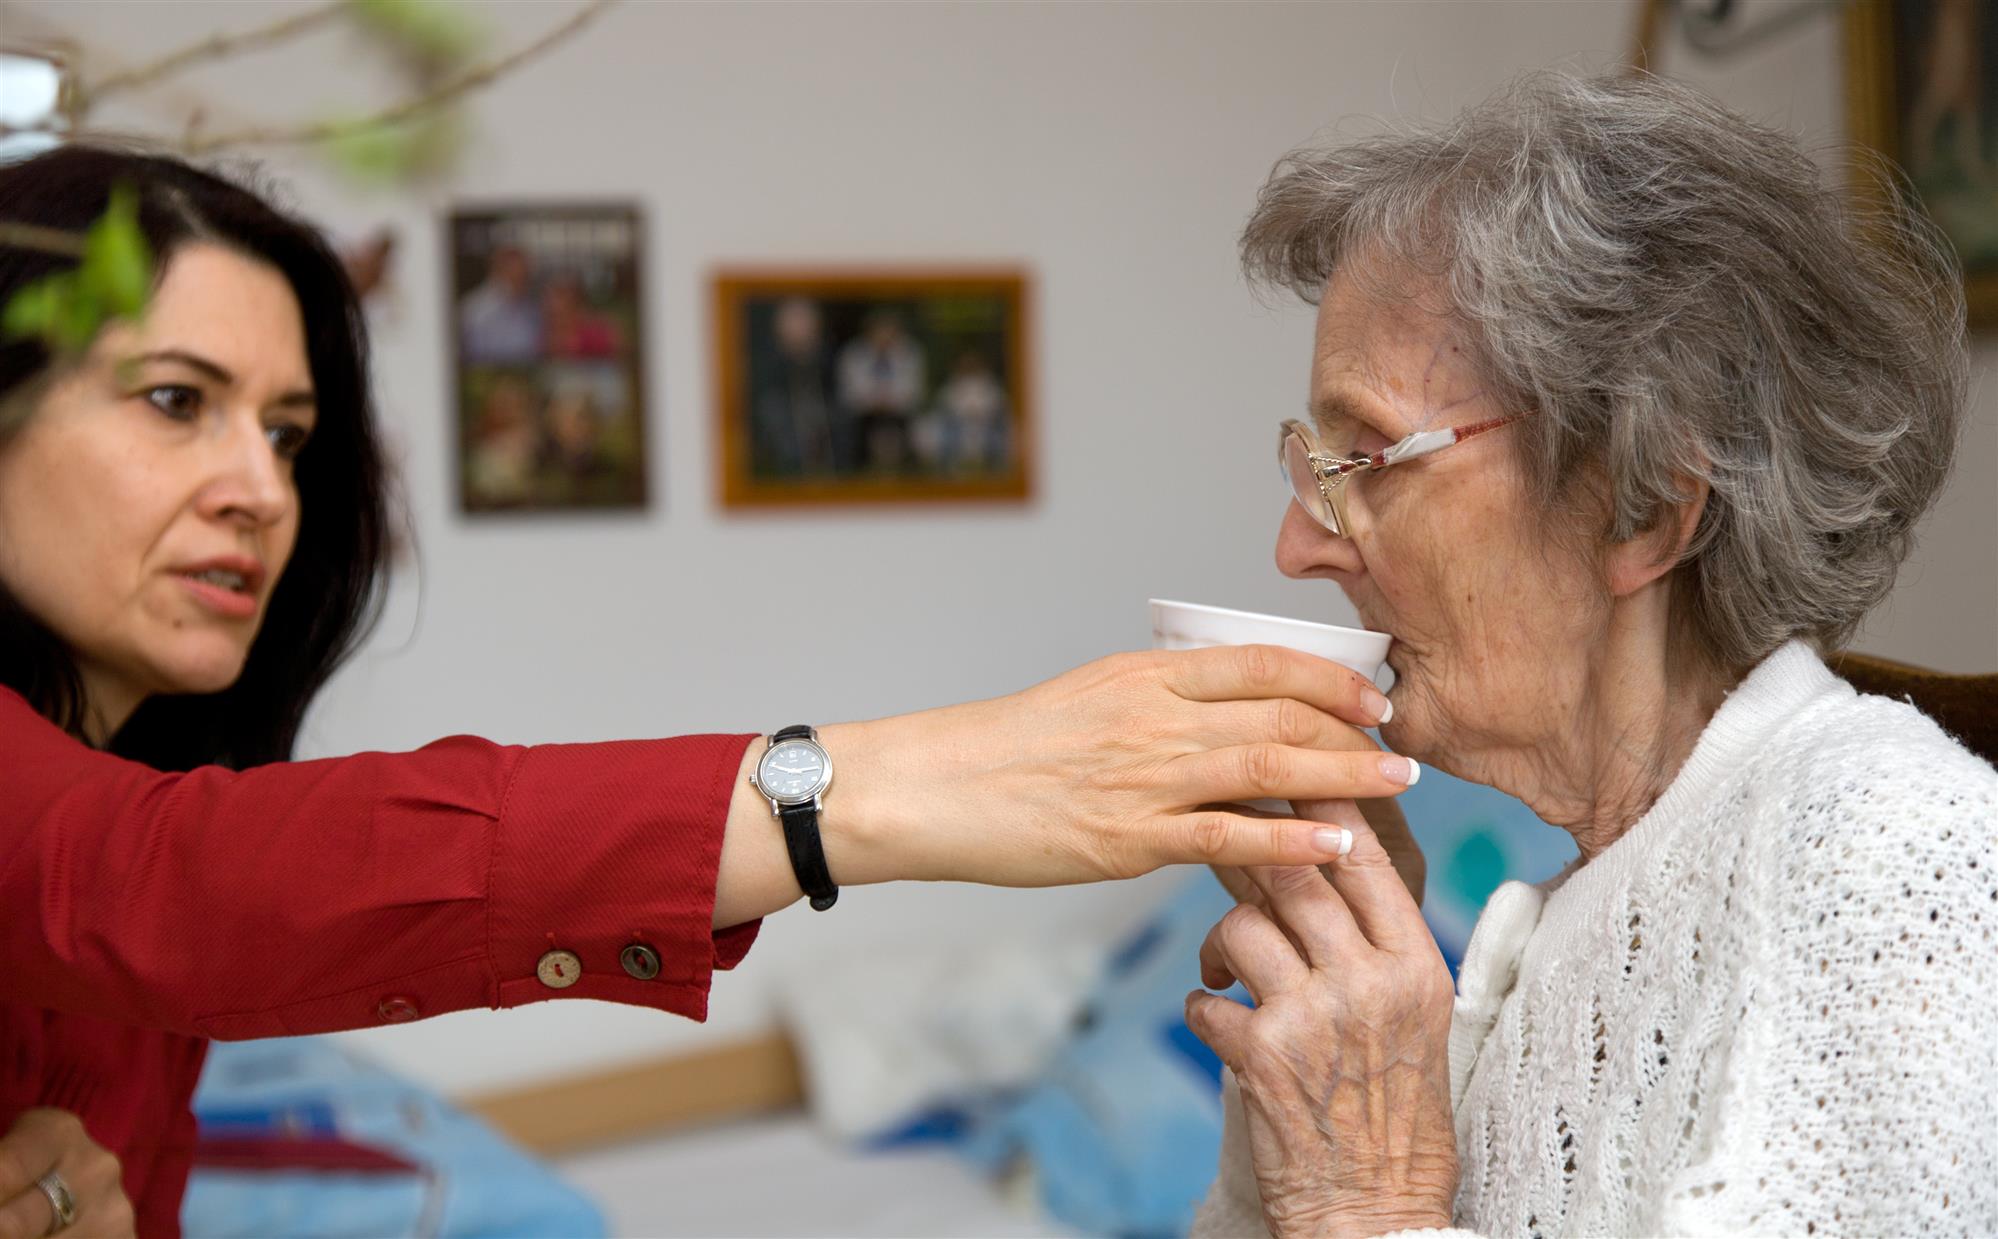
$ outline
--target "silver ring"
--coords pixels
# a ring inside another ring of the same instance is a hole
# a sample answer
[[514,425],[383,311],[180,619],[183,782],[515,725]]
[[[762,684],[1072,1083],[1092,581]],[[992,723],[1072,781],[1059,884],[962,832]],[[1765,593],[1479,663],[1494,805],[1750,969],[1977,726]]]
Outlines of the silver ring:
[[76,1220],[77,1212],[74,1198],[64,1181],[55,1171],[50,1171],[36,1181],[36,1185],[46,1196],[54,1213],[54,1221],[45,1234],[51,1236],[57,1234],[71,1226]]

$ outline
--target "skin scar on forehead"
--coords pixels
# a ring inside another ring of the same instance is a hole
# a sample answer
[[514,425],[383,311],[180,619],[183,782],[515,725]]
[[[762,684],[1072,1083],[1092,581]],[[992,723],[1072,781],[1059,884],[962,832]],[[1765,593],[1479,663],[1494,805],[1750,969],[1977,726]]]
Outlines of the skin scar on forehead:
[[1457,326],[1442,315],[1398,304],[1371,307],[1371,312],[1357,313],[1345,308],[1320,318],[1316,344],[1316,388],[1311,405],[1314,415],[1365,420],[1390,438],[1477,419],[1472,408],[1489,395]]
[[1448,339],[1436,342],[1421,379],[1421,421],[1418,429],[1430,429],[1449,425],[1465,408],[1483,399],[1486,393],[1460,345]]
[[1486,392],[1459,345],[1442,339],[1432,345],[1418,375],[1404,360],[1416,351],[1385,359],[1371,359],[1358,377],[1373,399],[1359,398],[1343,384],[1323,392],[1313,403],[1313,411],[1321,416],[1350,417],[1376,424],[1380,430],[1393,436],[1452,425],[1465,419],[1468,409],[1484,399]]

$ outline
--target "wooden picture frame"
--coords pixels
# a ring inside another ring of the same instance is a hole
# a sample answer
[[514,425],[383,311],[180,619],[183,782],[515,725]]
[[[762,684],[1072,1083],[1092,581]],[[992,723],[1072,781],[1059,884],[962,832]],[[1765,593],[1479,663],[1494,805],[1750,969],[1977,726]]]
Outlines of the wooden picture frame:
[[649,502],[645,347],[644,237],[642,212],[632,203],[558,202],[469,205],[450,212],[446,231],[455,467],[461,511],[471,514],[643,510]]
[[[1964,269],[1969,322],[1976,327],[1998,326],[1998,4],[1988,0],[1851,0],[1844,19],[1846,70],[1845,93],[1849,137],[1902,167],[1923,206],[1954,245]],[[1883,188],[1865,169],[1855,170],[1855,193],[1876,201]],[[1975,163],[1981,171],[1967,175],[1964,164]]]
[[733,510],[842,505],[1026,502],[1032,495],[1034,400],[1029,276],[1019,268],[728,269],[713,275],[713,317],[715,437],[721,504]]

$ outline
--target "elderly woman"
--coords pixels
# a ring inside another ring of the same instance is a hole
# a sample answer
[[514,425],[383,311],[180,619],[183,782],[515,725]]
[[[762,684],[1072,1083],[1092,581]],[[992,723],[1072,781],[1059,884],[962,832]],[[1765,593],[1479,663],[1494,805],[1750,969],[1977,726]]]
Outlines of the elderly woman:
[[1309,870],[1256,870],[1259,894],[1219,923],[1202,953],[1205,984],[1246,983],[1254,1009],[1200,991],[1188,997],[1189,1022],[1233,1070],[1223,1165],[1196,1234],[1357,1235],[1461,1227],[1485,1234],[1994,1233],[1998,1220],[1998,774],[1907,704],[1855,694],[1821,662],[1883,598],[1948,470],[1967,383],[1957,271],[1930,229],[1895,212],[1857,221],[1793,143],[1664,81],[1535,77],[1446,127],[1289,156],[1265,186],[1243,242],[1249,272],[1318,302],[1308,421],[1285,424],[1282,456],[1296,493],[1276,550],[1285,574],[1336,583],[1369,626],[1394,633],[1391,747],[1517,796],[1578,842],[1576,864],[1540,888],[1511,882],[1495,892],[1469,944],[1456,992],[1412,900],[1366,832],[1328,885]]

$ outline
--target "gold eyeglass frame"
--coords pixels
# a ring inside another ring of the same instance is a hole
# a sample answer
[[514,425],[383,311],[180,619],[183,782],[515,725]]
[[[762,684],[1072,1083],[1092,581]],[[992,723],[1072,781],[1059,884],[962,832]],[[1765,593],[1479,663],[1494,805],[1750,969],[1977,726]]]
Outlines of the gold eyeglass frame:
[[[1465,426],[1413,433],[1377,452],[1361,456],[1343,457],[1321,450],[1316,429],[1301,419],[1285,419],[1280,423],[1279,466],[1284,482],[1302,509],[1337,537],[1349,537],[1351,524],[1346,512],[1346,495],[1349,481],[1361,471],[1377,471],[1389,466],[1432,455],[1473,436],[1522,420],[1520,414],[1489,419]],[[1296,438],[1315,483],[1316,499],[1305,491],[1301,478],[1293,470],[1289,444]]]

